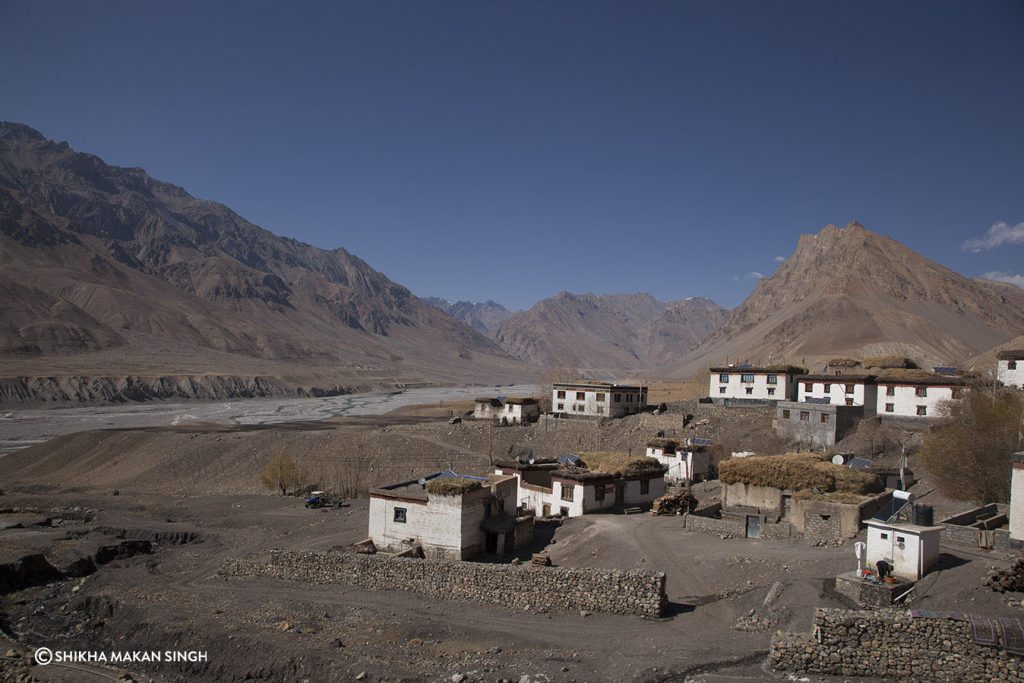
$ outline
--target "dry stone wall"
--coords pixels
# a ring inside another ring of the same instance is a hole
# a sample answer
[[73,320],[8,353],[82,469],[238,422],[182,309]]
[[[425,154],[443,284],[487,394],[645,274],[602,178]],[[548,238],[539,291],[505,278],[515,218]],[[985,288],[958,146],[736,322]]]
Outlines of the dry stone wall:
[[263,576],[321,584],[347,584],[370,590],[403,590],[445,600],[462,600],[524,610],[590,611],[656,617],[662,615],[666,605],[665,574],[641,570],[606,570],[577,568],[500,565],[432,559],[419,559],[335,552],[295,552],[274,550],[269,562],[254,560],[227,560],[219,572],[227,576]]
[[769,659],[770,666],[775,670],[799,674],[874,677],[924,681],[1024,681],[1024,658],[1004,652],[1001,648],[981,646],[973,643],[970,624],[964,621],[911,618],[906,611],[863,611],[818,608],[815,613],[813,634],[778,633],[773,639]]

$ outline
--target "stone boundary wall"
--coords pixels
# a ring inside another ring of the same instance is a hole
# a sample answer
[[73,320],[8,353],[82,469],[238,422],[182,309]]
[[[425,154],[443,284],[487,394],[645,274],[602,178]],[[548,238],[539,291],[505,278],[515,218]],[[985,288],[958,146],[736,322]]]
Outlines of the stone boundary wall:
[[274,550],[269,563],[253,559],[224,561],[219,573],[226,576],[261,576],[323,584],[347,584],[373,591],[396,590],[407,591],[443,600],[461,600],[523,610],[587,611],[659,617],[663,614],[667,603],[664,574],[641,570],[609,570],[557,567],[537,567],[530,565],[489,564],[433,559],[418,559],[339,552],[298,552]]
[[1024,658],[1006,653],[1001,648],[980,646],[973,642],[969,622],[938,619],[913,619],[904,611],[866,611],[818,608],[815,612],[813,633],[777,633],[772,641],[769,664],[774,670],[806,675],[860,676],[914,680],[953,681],[1024,681]]
[[746,532],[745,520],[729,519],[720,519],[700,516],[693,514],[683,515],[684,527],[688,530],[716,534],[728,534],[737,537],[746,537]]

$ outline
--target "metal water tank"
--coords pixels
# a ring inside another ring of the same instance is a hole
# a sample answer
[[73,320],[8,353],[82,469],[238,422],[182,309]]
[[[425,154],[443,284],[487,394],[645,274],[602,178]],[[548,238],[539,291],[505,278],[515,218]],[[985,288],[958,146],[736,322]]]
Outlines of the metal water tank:
[[920,526],[934,526],[934,511],[932,506],[928,505],[919,504],[914,506],[914,514],[913,516],[914,524]]

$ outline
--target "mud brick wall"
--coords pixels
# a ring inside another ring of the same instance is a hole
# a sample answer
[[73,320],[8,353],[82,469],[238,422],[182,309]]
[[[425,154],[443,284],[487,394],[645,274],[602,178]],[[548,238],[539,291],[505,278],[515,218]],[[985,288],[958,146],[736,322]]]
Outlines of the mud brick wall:
[[1024,658],[1006,653],[1000,648],[980,646],[973,643],[968,622],[936,619],[913,619],[904,611],[866,611],[817,608],[814,618],[814,631],[809,634],[777,633],[772,642],[768,663],[774,670],[804,675],[860,676],[909,680],[960,681],[1024,681]]
[[407,591],[445,600],[460,600],[524,610],[590,611],[656,617],[662,614],[667,603],[664,574],[641,570],[611,570],[503,565],[432,559],[420,559],[334,552],[295,552],[274,550],[269,563],[255,560],[227,560],[219,572],[227,576],[263,576],[321,584],[347,584],[374,591],[393,590]]

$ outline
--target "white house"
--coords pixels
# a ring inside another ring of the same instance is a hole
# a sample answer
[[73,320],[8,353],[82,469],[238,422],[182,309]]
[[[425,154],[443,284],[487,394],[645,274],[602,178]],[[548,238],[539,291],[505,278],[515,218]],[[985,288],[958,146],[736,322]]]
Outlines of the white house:
[[611,417],[616,418],[636,413],[647,407],[647,388],[640,385],[630,385],[600,382],[580,382],[578,383],[554,383],[552,390],[552,413],[562,416]]
[[1015,540],[1024,541],[1024,452],[1019,452],[1012,455],[1012,472],[1009,511],[1009,534],[1011,539]]
[[1024,350],[1008,350],[997,353],[997,379],[1005,385],[1014,387],[1020,389],[1024,389]]
[[878,379],[876,413],[882,416],[929,418],[944,416],[944,403],[961,398],[965,382],[958,377],[911,370],[890,370],[879,375]]
[[876,375],[847,373],[842,375],[814,374],[803,375],[797,378],[798,389],[797,402],[806,402],[810,399],[827,400],[830,405],[843,406],[864,406],[866,414],[874,414],[877,406],[877,390]]
[[745,364],[710,367],[709,394],[712,399],[717,401],[732,400],[796,400],[796,377],[807,373],[807,369],[788,365],[756,366]]
[[942,526],[920,526],[903,522],[887,522],[877,519],[870,519],[865,521],[867,525],[867,537],[865,553],[865,563],[868,568],[875,568],[877,562],[883,560],[890,564],[894,576],[917,582],[939,561],[939,546]]
[[646,456],[656,460],[666,468],[665,479],[669,481],[684,482],[699,482],[707,478],[709,471],[710,455],[707,450],[711,442],[707,439],[689,439],[683,444],[673,439],[655,438],[647,442]]
[[420,549],[425,556],[458,559],[469,559],[481,553],[510,555],[533,540],[533,515],[518,514],[516,499],[517,480],[510,476],[472,476],[445,470],[416,479],[370,489],[369,536],[378,550],[397,553]]
[[534,422],[539,418],[540,412],[539,402],[533,398],[512,397],[505,400],[499,419],[505,420],[510,423],[521,423]]
[[574,517],[589,513],[617,508],[648,505],[665,493],[664,469],[660,467],[649,467],[642,464],[647,458],[633,458],[632,461],[641,461],[636,468],[627,468],[626,473],[609,473],[592,470],[572,464],[579,461],[578,456],[564,456],[558,461],[547,459],[535,459],[532,463],[515,460],[496,463],[496,474],[515,477],[518,485],[517,504],[522,508],[542,517],[557,515],[564,517]]
[[497,398],[482,397],[475,399],[473,417],[476,419],[500,419],[505,405]]

